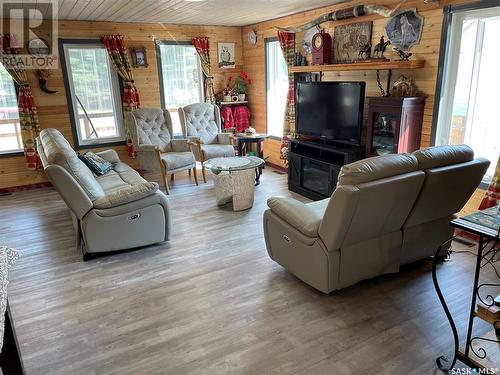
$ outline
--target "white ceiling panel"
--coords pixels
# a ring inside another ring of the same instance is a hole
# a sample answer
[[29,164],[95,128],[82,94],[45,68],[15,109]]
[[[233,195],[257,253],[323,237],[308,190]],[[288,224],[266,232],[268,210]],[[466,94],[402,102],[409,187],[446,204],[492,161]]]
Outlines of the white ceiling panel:
[[249,0],[245,1],[235,0],[206,0],[197,2],[182,0],[59,0],[59,20],[77,20],[146,23],[158,23],[208,25],[241,26],[252,24],[308,10],[339,3],[346,2],[346,0]]

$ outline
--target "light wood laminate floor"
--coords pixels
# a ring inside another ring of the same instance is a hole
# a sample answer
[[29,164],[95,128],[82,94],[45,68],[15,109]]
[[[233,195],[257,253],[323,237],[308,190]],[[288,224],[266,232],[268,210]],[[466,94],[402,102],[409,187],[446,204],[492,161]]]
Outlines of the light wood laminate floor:
[[[248,211],[233,212],[230,207],[218,208],[215,203],[212,180],[197,187],[186,177],[176,176],[171,196],[174,225],[172,241],[158,245],[83,262],[74,245],[74,235],[67,207],[54,190],[47,188],[0,197],[0,243],[21,249],[23,255],[12,271],[9,289],[11,309],[27,374],[288,374],[411,374],[436,373],[434,359],[441,354],[450,354],[452,346],[451,332],[432,285],[430,259],[403,268],[400,274],[387,275],[363,282],[334,295],[324,295],[301,282],[268,257],[263,237],[262,216],[269,195],[291,195],[286,186],[286,176],[266,168],[261,184],[256,189],[254,207]],[[455,255],[452,261],[440,266],[439,274],[445,292],[462,331],[465,327],[474,257],[466,253]],[[492,344],[485,347],[496,349],[498,345]]]

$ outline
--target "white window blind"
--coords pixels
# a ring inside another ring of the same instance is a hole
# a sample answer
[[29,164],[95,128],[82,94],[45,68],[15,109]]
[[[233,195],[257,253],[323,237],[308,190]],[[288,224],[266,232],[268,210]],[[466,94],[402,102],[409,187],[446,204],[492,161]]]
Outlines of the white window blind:
[[278,41],[270,41],[266,43],[266,74],[267,80],[266,84],[267,122],[267,133],[272,136],[278,137],[282,138],[285,107],[288,90],[288,74],[287,65],[283,55]]
[[178,112],[178,108],[191,104],[203,102],[203,76],[198,55],[195,49],[192,45],[182,44],[165,44],[159,44],[160,66],[162,83],[161,81],[162,97],[163,101],[162,106],[170,112],[172,118],[174,134],[178,135],[182,133]]
[[0,153],[4,154],[9,153],[22,151],[23,148],[22,143],[17,102],[17,97],[14,82],[12,78],[0,62]]
[[67,73],[73,110],[73,114],[79,145],[90,145],[104,143],[116,142],[124,140],[122,106],[118,76],[109,59],[106,49],[101,44],[65,44],[64,49]]
[[492,161],[491,165],[485,176],[485,182],[491,180],[500,151],[500,125],[497,114],[498,102],[498,87],[500,87],[500,75],[498,71],[498,63],[500,59],[500,50],[498,46],[498,37],[500,33],[500,8],[490,8],[486,10],[478,10],[461,12],[453,15],[449,44],[446,61],[443,92],[436,131],[436,145],[465,143],[472,147],[476,156],[485,157]]

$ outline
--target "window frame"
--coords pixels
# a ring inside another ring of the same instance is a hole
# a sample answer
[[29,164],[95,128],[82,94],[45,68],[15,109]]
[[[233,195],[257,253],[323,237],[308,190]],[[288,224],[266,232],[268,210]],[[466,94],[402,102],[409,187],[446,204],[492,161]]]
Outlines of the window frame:
[[[448,85],[446,81],[448,70],[448,61],[454,56],[450,56],[450,48],[452,44],[457,42],[457,36],[452,36],[452,32],[457,30],[453,28],[454,15],[458,16],[464,12],[485,10],[500,6],[500,0],[483,0],[482,2],[469,4],[457,5],[449,5],[443,8],[443,16],[442,31],[440,43],[440,51],[438,63],[438,69],[436,82],[435,97],[431,128],[430,145],[435,146],[437,142],[437,138],[439,133],[438,128],[440,113],[440,109],[446,89]],[[480,189],[488,189],[489,182],[482,181],[479,186]],[[461,39],[461,34],[458,41],[459,43]]]
[[[67,60],[65,45],[85,45],[104,46],[100,39],[67,39],[59,38],[59,54],[61,61],[61,66],[66,96],[69,112],[71,127],[74,143],[74,149],[79,150],[106,147],[124,145],[126,144],[126,133],[124,121],[123,100],[123,80],[115,70],[116,75],[118,92],[114,99],[116,105],[120,112],[116,114],[120,129],[120,139],[111,141],[105,140],[93,143],[81,142],[77,123],[73,97],[73,90],[69,73],[69,66]],[[114,68],[110,60],[110,70]],[[116,86],[112,84],[112,90]]]
[[[268,44],[274,42],[279,42],[279,41],[278,37],[269,37],[264,39],[265,59],[265,90],[266,96],[265,94],[266,100],[266,133],[269,134],[269,112],[267,106],[267,96],[269,84],[268,67]],[[280,137],[273,135],[269,135],[269,139],[280,141],[282,140],[282,137]]]
[[[0,151],[0,159],[12,157],[15,157],[24,156],[24,149],[20,149],[18,150],[14,150]],[[19,98],[19,86],[15,80],[11,77],[12,82],[13,81],[15,93],[16,95],[16,103]],[[19,108],[18,110],[18,117],[19,115]]]
[[[160,90],[160,105],[163,110],[167,110],[165,103],[165,91],[163,75],[162,68],[161,53],[160,49],[162,45],[173,45],[190,46],[194,47],[191,41],[184,41],[162,40],[156,40],[155,45],[157,65],[158,75]],[[205,97],[204,82],[206,78],[201,66],[199,55],[197,61],[200,74],[202,81],[200,87],[200,91],[201,103],[205,102]],[[184,138],[182,131],[181,133],[174,133],[172,138]]]
[[452,40],[453,22],[453,14],[496,7],[500,6],[500,0],[484,0],[479,3],[466,4],[462,5],[449,5],[443,8],[444,17],[443,18],[442,31],[440,45],[440,51],[438,63],[438,68],[435,93],[435,99],[432,118],[430,144],[431,146],[435,146],[438,133],[438,123],[441,103],[445,90],[447,84],[446,80],[447,66],[449,58],[449,51]]

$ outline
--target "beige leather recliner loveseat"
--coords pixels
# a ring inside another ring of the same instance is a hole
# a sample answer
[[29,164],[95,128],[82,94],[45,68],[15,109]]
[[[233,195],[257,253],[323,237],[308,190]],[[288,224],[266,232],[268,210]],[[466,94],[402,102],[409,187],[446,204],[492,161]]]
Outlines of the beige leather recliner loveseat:
[[69,143],[57,129],[43,129],[37,139],[37,147],[47,176],[70,209],[77,234],[77,241],[83,243],[84,260],[89,259],[89,254],[127,249],[154,244],[169,239],[172,229],[172,223],[168,198],[159,190],[156,183],[147,182],[133,169],[121,161],[114,150],[107,150],[97,154],[111,163],[113,168],[102,176],[95,176],[91,171],[80,159]]
[[412,154],[396,154],[370,158],[344,166],[339,175],[338,186],[330,198],[306,204],[292,198],[271,197],[268,201],[269,209],[264,212],[264,230],[267,249],[270,257],[306,283],[325,293],[344,288],[380,274],[398,272],[401,264],[409,263],[435,254],[441,244],[452,236],[453,231],[449,223],[455,214],[463,207],[479,184],[489,165],[489,161],[485,159],[474,159],[473,151],[467,146],[440,146],[417,151]]

